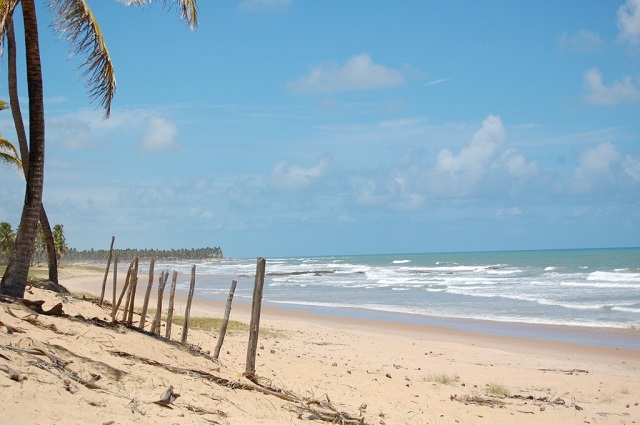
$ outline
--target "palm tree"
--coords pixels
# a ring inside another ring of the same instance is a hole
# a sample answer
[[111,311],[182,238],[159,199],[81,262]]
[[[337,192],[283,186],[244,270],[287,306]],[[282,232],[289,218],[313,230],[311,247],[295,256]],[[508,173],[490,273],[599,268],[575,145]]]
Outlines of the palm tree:
[[[35,240],[37,225],[42,207],[42,199],[44,176],[45,123],[44,114],[43,87],[35,0],[0,0],[0,37],[3,36],[16,8],[19,3],[22,9],[24,32],[29,108],[29,168],[27,176],[25,199],[15,247],[9,259],[9,263],[0,283],[0,294],[23,298]],[[50,7],[55,13],[53,28],[68,38],[73,53],[83,54],[86,58],[81,65],[88,79],[89,93],[104,109],[106,119],[110,114],[111,102],[115,93],[116,85],[114,71],[100,27],[85,0],[50,0]],[[197,24],[197,0],[173,0],[172,3],[177,3],[183,19],[194,29]],[[144,6],[154,0],[124,0],[124,4]]]
[[[29,150],[26,132],[21,112],[18,93],[18,85],[16,59],[16,47],[15,36],[13,26],[13,20],[11,17],[7,22],[5,34],[7,41],[8,71],[8,82],[11,110],[20,149],[22,161],[22,168],[25,176],[28,176],[28,165]],[[58,282],[58,267],[53,236],[47,215],[43,204],[40,214],[40,221],[45,239],[45,244],[48,257],[48,268],[49,280],[57,284]]]
[[[34,242],[34,251],[33,256],[34,256],[38,266],[40,266],[43,256],[46,250],[46,245],[44,233],[42,227],[40,223],[38,223],[37,228],[37,233],[36,238]],[[32,262],[33,264],[33,257]]]
[[53,234],[55,246],[55,252],[58,263],[62,258],[68,251],[68,247],[66,243],[66,237],[64,236],[64,232],[63,225],[59,224],[56,224],[53,229]]
[[7,222],[2,222],[0,225],[0,252],[5,258],[9,258],[9,256],[13,248],[15,241],[15,233],[12,228],[11,224]]

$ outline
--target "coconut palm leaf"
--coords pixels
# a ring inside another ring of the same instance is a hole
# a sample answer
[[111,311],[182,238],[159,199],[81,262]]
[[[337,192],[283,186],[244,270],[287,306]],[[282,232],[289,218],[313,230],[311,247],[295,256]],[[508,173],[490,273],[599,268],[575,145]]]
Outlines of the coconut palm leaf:
[[20,159],[17,151],[13,144],[6,139],[0,136],[0,162],[7,164],[8,166],[17,168],[22,175],[22,163]]
[[4,42],[4,38],[5,34],[6,26],[8,22],[11,18],[14,10],[16,6],[19,2],[19,0],[0,0],[0,44]]
[[100,26],[85,0],[51,0],[50,7],[55,14],[53,28],[70,42],[71,56],[82,55],[86,56],[79,68],[84,69],[83,76],[88,78],[86,85],[92,98],[98,101],[105,111],[105,118],[109,117],[113,98],[116,90],[116,80],[113,65]]

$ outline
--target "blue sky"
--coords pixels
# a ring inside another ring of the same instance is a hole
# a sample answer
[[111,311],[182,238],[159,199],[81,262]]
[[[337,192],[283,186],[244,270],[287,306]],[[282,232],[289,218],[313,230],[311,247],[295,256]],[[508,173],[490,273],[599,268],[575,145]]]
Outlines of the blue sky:
[[[52,223],[63,223],[69,246],[79,249],[107,249],[113,234],[118,248],[158,248],[220,246],[228,257],[282,256],[640,246],[640,0],[586,2],[582,0],[523,2],[505,0],[484,2],[288,0],[200,1],[198,30],[190,31],[174,9],[163,9],[162,2],[140,9],[112,1],[89,1],[101,25],[115,66],[118,88],[109,121],[88,97],[77,58],[70,58],[67,43],[48,26],[52,17],[42,3],[39,13],[46,102],[47,141],[44,203]],[[15,172],[0,168],[0,220],[18,225],[25,185]],[[15,141],[9,112],[0,113],[0,133]],[[8,99],[5,57],[0,70],[0,98]]]

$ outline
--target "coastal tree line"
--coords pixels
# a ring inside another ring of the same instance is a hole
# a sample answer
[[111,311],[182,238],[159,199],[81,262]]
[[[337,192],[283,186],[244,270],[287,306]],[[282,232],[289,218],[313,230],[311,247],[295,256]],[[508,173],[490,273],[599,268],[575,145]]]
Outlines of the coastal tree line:
[[[158,249],[117,249],[121,258],[132,258],[137,257],[144,262],[153,259],[165,261],[198,260],[217,259],[223,258],[223,250],[219,247],[207,247],[203,248],[189,248],[162,250]],[[64,262],[68,264],[80,262],[99,263],[105,262],[109,255],[109,250],[100,249],[78,250],[74,248],[69,248],[67,244],[63,225],[57,223],[52,230],[55,248],[55,255],[58,263]],[[9,259],[15,244],[17,232],[8,222],[0,222],[0,261],[4,262]],[[34,251],[31,262],[39,264],[43,261],[46,254],[46,238],[42,228],[38,225],[38,231],[34,246]]]
[[[165,261],[198,260],[219,259],[224,258],[222,249],[219,247],[208,247],[204,248],[190,248],[162,250],[156,249],[117,249],[120,258],[124,259],[137,257],[140,261],[150,261],[152,258],[156,260]],[[106,263],[109,256],[109,250],[97,250],[93,249],[80,251],[73,248],[69,249],[64,258],[64,262],[69,263],[87,262],[94,263]]]

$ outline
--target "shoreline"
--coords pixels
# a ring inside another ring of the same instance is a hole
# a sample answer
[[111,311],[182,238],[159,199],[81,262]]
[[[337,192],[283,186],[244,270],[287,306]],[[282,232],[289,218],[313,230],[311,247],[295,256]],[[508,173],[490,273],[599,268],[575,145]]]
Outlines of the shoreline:
[[[538,344],[563,345],[585,349],[625,351],[637,356],[640,349],[640,331],[633,329],[587,327],[509,322],[498,322],[485,320],[446,318],[362,310],[286,305],[266,301],[262,302],[261,321],[286,323],[292,320],[338,327],[355,327],[373,332],[386,333],[390,331],[403,333],[407,328],[413,335],[446,335],[455,334],[468,340],[479,341],[495,340],[504,345],[511,340],[531,347]],[[99,297],[104,273],[83,269],[88,272],[66,280],[62,283],[72,292],[87,292]],[[191,311],[191,315],[223,317],[226,301],[194,295]],[[247,300],[235,297],[232,304],[231,319],[243,321],[249,323],[251,316],[251,303]],[[142,305],[147,282],[146,276],[140,276],[136,296],[136,306]],[[181,314],[187,299],[187,291],[176,290],[175,298],[176,306],[176,314]],[[155,308],[157,285],[156,282],[150,298],[149,308]],[[109,300],[111,289],[111,273],[107,283],[105,299]],[[126,273],[118,273],[119,289],[123,284]],[[164,295],[163,305],[165,310],[168,302],[168,286]],[[97,280],[88,281],[89,276]]]

